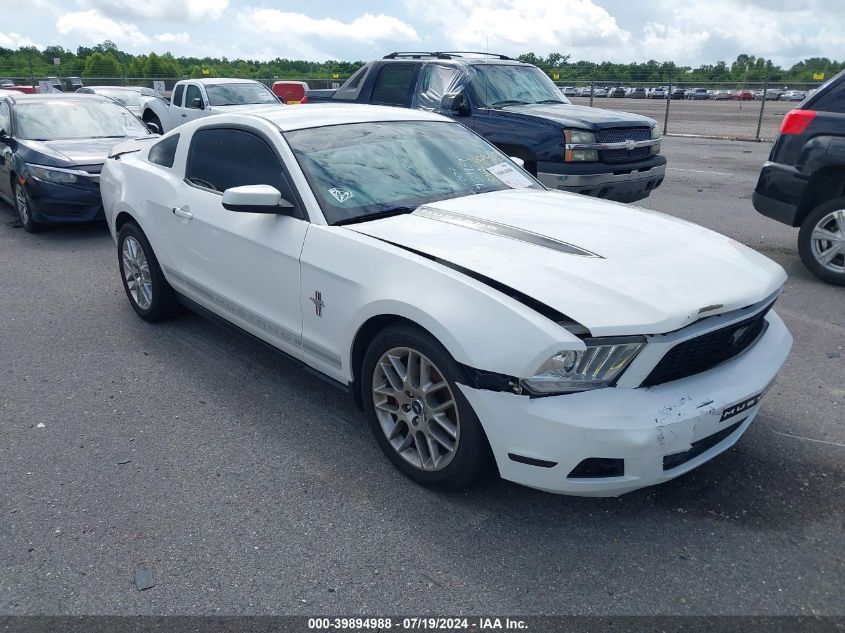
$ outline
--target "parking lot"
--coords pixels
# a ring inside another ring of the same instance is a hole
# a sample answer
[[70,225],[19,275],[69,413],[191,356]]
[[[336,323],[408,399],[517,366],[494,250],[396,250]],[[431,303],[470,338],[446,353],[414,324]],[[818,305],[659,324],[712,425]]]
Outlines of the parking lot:
[[[594,98],[593,105],[597,107],[636,113],[656,119],[661,132],[673,134],[753,140],[757,139],[757,129],[761,106],[761,101],[711,100],[670,100],[668,124],[664,130],[667,101],[662,99]],[[772,141],[775,137],[785,113],[796,107],[799,103],[784,101],[767,101],[763,110],[759,139]],[[573,104],[590,105],[589,97],[569,97]]]
[[[663,143],[669,163],[665,184],[641,205],[691,220],[737,239],[779,262],[791,276],[776,307],[796,338],[792,354],[747,434],[723,456],[672,482],[612,500],[553,496],[493,479],[464,494],[442,494],[420,488],[399,475],[378,449],[363,416],[347,396],[264,349],[191,314],[155,326],[140,321],[129,306],[118,278],[115,247],[104,225],[59,228],[33,236],[22,231],[9,207],[0,204],[0,508],[2,518],[0,608],[6,614],[478,614],[842,614],[845,426],[845,290],[819,282],[798,261],[795,231],[756,214],[749,199],[768,144],[667,137]],[[671,102],[698,120],[697,108],[738,108],[737,102]],[[156,586],[138,592],[133,579],[136,569],[152,570]],[[630,107],[631,99],[605,99],[596,105]],[[788,104],[767,104],[767,113],[779,119]],[[642,102],[662,112],[665,102]]]

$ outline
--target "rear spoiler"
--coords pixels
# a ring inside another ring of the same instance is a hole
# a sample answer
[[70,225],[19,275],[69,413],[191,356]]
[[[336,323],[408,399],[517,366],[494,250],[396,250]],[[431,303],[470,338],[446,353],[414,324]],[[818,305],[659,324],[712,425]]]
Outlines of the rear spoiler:
[[127,154],[139,152],[147,146],[149,142],[160,138],[160,136],[156,135],[154,136],[140,137],[123,142],[115,146],[111,151],[108,156],[109,159],[114,158],[118,160],[120,156]]

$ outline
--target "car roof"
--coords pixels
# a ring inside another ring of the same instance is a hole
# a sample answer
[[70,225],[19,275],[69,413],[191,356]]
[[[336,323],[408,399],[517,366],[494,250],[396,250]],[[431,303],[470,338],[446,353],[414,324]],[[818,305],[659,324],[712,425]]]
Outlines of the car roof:
[[14,104],[19,104],[45,102],[69,102],[90,101],[94,100],[113,103],[112,99],[94,94],[76,93],[45,93],[43,94],[26,94],[6,95],[6,99],[10,100]]
[[122,90],[135,91],[139,90],[150,89],[149,88],[138,86],[122,86],[100,85],[89,85],[85,86],[80,87],[82,88],[96,90],[102,89],[113,90]]
[[197,79],[182,80],[185,81],[197,82],[204,85],[232,84],[237,83],[262,83],[255,80],[249,79],[225,78],[199,78]]
[[[421,110],[397,107],[356,104],[311,104],[306,106],[269,106],[242,112],[233,112],[231,116],[253,116],[262,118],[274,124],[283,132],[304,129],[346,124],[394,121],[425,121],[452,122],[452,120],[441,115]],[[217,115],[214,119],[218,117],[227,115]]]

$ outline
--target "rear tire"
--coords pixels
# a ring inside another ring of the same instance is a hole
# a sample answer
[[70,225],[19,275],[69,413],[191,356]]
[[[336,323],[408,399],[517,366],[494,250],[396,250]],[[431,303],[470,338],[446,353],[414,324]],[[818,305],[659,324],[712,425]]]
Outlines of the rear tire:
[[799,253],[804,264],[818,278],[835,285],[845,285],[845,197],[839,197],[824,202],[815,207],[807,216],[801,226],[798,239]]
[[477,416],[457,385],[462,371],[449,353],[430,335],[412,326],[401,325],[388,327],[377,335],[370,344],[363,359],[359,382],[363,401],[374,434],[381,449],[397,469],[418,484],[441,490],[458,490],[470,486],[489,470],[491,454],[488,442]]
[[173,315],[178,311],[178,304],[174,291],[165,278],[151,246],[140,227],[133,222],[128,222],[121,227],[118,236],[118,256],[120,273],[125,291],[132,307],[141,318],[150,322],[158,321]]

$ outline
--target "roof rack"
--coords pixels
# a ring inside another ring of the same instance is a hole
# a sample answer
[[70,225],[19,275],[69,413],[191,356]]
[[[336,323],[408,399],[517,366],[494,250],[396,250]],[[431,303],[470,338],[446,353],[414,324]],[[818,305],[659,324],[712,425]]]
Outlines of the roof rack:
[[471,51],[436,51],[430,52],[416,51],[407,51],[405,52],[393,52],[383,57],[385,59],[409,58],[414,59],[426,58],[431,57],[441,59],[451,59],[455,57],[461,57],[464,55],[482,55],[494,57],[503,60],[512,60],[507,56],[495,53]]

